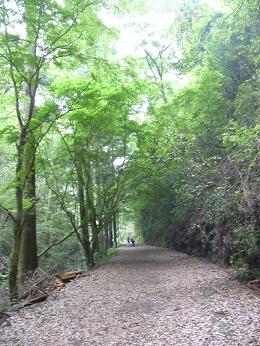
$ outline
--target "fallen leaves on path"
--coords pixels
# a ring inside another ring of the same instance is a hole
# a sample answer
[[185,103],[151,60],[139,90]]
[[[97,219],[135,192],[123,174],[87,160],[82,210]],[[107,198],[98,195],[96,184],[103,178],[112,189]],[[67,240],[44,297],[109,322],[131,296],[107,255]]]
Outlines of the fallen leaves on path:
[[236,346],[260,346],[260,296],[233,279],[229,271],[209,262],[171,250],[147,246],[138,246],[133,248],[124,248],[107,263],[87,276],[73,281],[50,296],[47,301],[22,310],[8,320],[11,325],[1,328],[0,341],[1,346],[85,346],[133,346]]

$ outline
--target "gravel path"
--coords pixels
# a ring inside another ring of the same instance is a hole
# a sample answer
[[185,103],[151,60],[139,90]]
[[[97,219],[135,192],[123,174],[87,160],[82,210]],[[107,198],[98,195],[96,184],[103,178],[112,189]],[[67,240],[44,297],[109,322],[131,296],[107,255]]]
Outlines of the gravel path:
[[124,345],[147,346],[173,345],[177,346],[214,345],[218,346],[247,345],[260,346],[260,297],[234,280],[226,270],[205,260],[192,257],[175,251],[149,246],[138,246],[134,248],[123,248],[109,262],[85,277],[72,282],[45,302],[25,309],[10,319],[11,325],[0,328],[0,346],[6,346],[79,346],[83,345],[96,346]]

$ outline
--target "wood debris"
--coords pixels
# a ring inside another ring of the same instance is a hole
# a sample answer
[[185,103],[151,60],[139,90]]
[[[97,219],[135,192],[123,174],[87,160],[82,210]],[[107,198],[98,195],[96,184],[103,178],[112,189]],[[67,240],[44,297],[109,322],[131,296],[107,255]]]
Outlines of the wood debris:
[[252,280],[247,283],[247,287],[248,287],[253,290],[259,294],[260,294],[260,279],[255,279],[257,280]]
[[83,271],[73,271],[69,272],[64,272],[58,273],[55,275],[56,279],[57,279],[61,282],[63,283],[67,283],[71,281],[80,276],[81,276],[82,272]]
[[50,295],[46,294],[44,294],[42,295],[37,297],[25,302],[26,303],[22,306],[24,307],[31,306],[31,305],[45,301],[48,297]]
[[29,306],[38,303],[45,301],[53,290],[63,288],[65,284],[81,276],[85,275],[83,271],[73,271],[69,272],[62,272],[58,273],[53,276],[44,275],[44,277],[36,280],[36,276],[34,282],[31,283],[31,287],[27,291],[27,292],[23,294],[22,299],[17,305],[17,309]]

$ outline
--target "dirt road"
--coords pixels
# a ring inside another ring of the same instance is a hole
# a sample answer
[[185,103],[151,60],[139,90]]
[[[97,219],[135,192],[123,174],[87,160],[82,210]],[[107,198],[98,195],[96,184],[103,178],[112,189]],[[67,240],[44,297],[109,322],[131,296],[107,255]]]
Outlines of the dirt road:
[[45,302],[25,309],[10,319],[11,325],[0,328],[0,346],[79,346],[83,345],[96,346],[124,345],[149,346],[171,345],[176,346],[214,345],[218,346],[247,345],[260,346],[260,297],[234,280],[226,270],[205,260],[192,257],[175,251],[150,246],[139,246],[132,248],[123,248],[106,264],[94,271],[88,276],[77,280],[69,284],[61,291],[56,293]]

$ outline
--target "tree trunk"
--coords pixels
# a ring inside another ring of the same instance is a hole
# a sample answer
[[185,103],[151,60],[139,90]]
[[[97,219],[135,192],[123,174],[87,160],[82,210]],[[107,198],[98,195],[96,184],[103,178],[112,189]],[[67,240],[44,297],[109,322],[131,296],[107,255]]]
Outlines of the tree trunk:
[[111,219],[109,223],[109,245],[108,243],[110,249],[111,248],[113,247],[113,220]]
[[113,215],[113,233],[114,247],[118,248],[116,247],[118,247],[117,234],[117,216],[116,211]]
[[23,164],[23,154],[24,150],[25,138],[26,134],[24,129],[21,134],[19,144],[17,147],[17,154],[16,177],[16,185],[15,189],[16,205],[16,213],[14,225],[13,230],[13,237],[14,241],[10,261],[9,284],[10,298],[12,301],[18,299],[18,274],[19,258],[20,250],[21,236],[23,229],[23,184],[21,172]]
[[[49,227],[49,223],[52,217],[52,192],[50,188],[48,188],[47,199],[47,213],[45,221],[44,237],[43,242],[46,247],[50,246],[51,236]],[[50,255],[48,251],[47,251],[45,255],[45,256],[47,259]]]
[[108,229],[106,224],[105,229],[105,248],[106,254],[108,249],[109,248],[108,243]]
[[38,265],[37,250],[36,227],[36,208],[35,204],[36,200],[35,173],[35,152],[36,152],[34,143],[28,139],[26,143],[24,148],[23,163],[24,184],[23,197],[24,201],[23,210],[23,228],[21,232],[21,240],[19,253],[18,272],[18,278],[19,286],[22,287],[26,278],[34,272]]
[[20,235],[22,230],[22,226],[20,222],[16,221],[14,225],[14,240],[13,247],[10,259],[9,280],[9,282],[10,300],[13,301],[17,300],[19,298],[18,289],[18,279],[17,281],[18,273],[18,268],[19,256],[21,239]]
[[[18,270],[18,280],[19,286],[22,286],[25,280],[34,272],[38,265],[37,250],[36,223],[36,179],[35,170],[36,150],[37,130],[32,131],[31,126],[32,120],[35,116],[35,100],[39,82],[39,68],[32,62],[25,68],[31,77],[30,83],[27,81],[24,82],[23,87],[26,98],[24,99],[23,110],[25,118],[25,130],[26,134],[24,138],[23,154],[22,158],[23,162],[20,173],[22,175],[23,185],[23,225],[21,233],[21,240],[19,253]],[[37,60],[36,49],[37,40],[35,40],[35,32],[32,28],[31,24],[25,21],[26,27],[26,36],[29,42],[31,43],[28,48],[28,53]],[[25,16],[29,10],[29,6],[25,6]]]
[[79,202],[80,214],[80,218],[82,234],[82,242],[85,258],[86,256],[87,265],[91,267],[94,265],[93,255],[91,251],[90,244],[89,234],[88,221],[88,216],[85,198],[83,182],[82,181],[81,170],[79,171],[78,180],[78,194]]
[[22,285],[27,274],[34,271],[37,267],[38,263],[37,258],[36,229],[36,216],[35,203],[36,199],[35,194],[35,146],[29,142],[28,135],[28,128],[23,128],[17,148],[16,184],[16,220],[14,223],[14,229],[13,233],[14,237],[14,243],[10,263],[10,276],[9,285],[11,297],[13,300],[19,298],[19,292]]
[[96,222],[92,222],[92,242],[91,240],[92,245],[92,249],[91,253],[92,251],[93,261],[94,259],[94,255],[99,245],[99,230],[95,223]]
[[100,232],[99,233],[99,242],[102,252],[106,257],[107,253],[107,236],[105,228],[101,228]]
[[23,229],[21,235],[21,239],[19,261],[18,275],[19,285],[22,285],[25,278],[29,273],[33,273],[38,266],[37,251],[36,226],[36,208],[34,204],[36,199],[35,176],[35,151],[33,147],[32,157],[29,158],[31,162],[27,163],[29,167],[28,168],[28,172],[26,185],[24,195],[25,200],[29,201],[29,208],[24,208],[24,218]]

